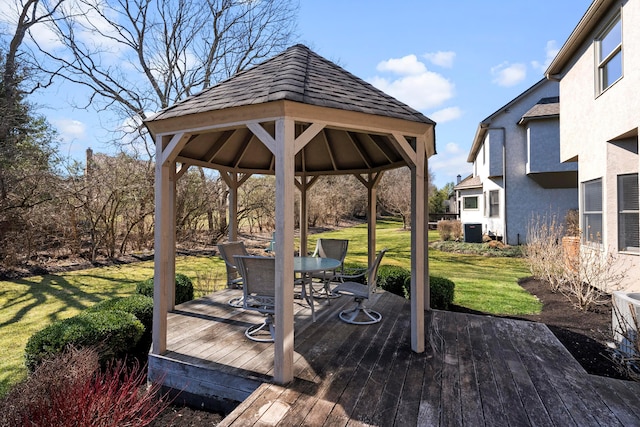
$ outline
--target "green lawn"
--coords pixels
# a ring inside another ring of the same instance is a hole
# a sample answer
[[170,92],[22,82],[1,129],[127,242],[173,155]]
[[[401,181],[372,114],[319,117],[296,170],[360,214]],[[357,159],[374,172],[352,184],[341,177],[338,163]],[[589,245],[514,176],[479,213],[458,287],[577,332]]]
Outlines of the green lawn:
[[[136,283],[153,277],[153,261],[133,264],[100,268],[0,282],[0,396],[5,394],[9,386],[24,378],[26,374],[23,358],[25,344],[31,335],[57,319],[67,318],[100,301],[116,296],[126,296],[134,292]],[[446,277],[454,281],[456,285],[454,303],[471,309],[498,315],[502,314],[509,315],[540,312],[540,303],[517,285],[517,279],[530,275],[523,261],[516,258],[497,258],[446,253],[433,250],[429,252],[430,274]],[[188,275],[194,281],[197,296],[211,292],[224,286],[226,278],[223,261],[216,257],[178,257],[175,271]],[[382,263],[410,267],[410,232],[402,229],[401,221],[380,220],[377,229],[377,249],[389,248]],[[367,263],[367,228],[365,224],[350,228],[314,235],[309,240],[309,251],[314,250],[316,237],[346,238],[350,240],[346,263]],[[437,240],[437,233],[429,231],[429,241]]]

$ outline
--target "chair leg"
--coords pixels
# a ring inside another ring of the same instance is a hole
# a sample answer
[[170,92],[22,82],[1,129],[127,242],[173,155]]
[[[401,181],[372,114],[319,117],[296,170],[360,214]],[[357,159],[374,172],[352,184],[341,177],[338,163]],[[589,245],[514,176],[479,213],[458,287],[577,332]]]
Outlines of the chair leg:
[[[364,306],[362,299],[356,299],[357,305],[351,309],[341,311],[339,314],[340,319],[345,322],[352,324],[365,325],[377,323],[381,321],[382,315],[378,312],[371,310]],[[361,318],[364,317],[364,320]]]
[[235,308],[243,308],[244,297],[243,296],[239,296],[233,298],[228,301],[228,305]]
[[272,315],[267,315],[264,322],[260,324],[253,325],[245,330],[245,336],[253,341],[260,342],[274,342],[275,333],[275,329]]

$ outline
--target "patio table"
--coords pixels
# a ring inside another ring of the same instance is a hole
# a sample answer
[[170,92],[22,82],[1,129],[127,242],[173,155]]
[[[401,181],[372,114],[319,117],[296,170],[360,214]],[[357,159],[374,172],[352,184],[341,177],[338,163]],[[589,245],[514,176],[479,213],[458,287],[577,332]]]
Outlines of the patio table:
[[[324,271],[335,270],[341,265],[341,261],[336,259],[323,257],[302,257],[296,256],[294,259],[294,272],[301,274],[303,282],[302,287],[301,297],[306,299],[311,309],[312,319],[315,323],[315,315],[313,297],[313,291],[312,286],[311,273]],[[306,288],[307,284],[309,288],[308,292]]]

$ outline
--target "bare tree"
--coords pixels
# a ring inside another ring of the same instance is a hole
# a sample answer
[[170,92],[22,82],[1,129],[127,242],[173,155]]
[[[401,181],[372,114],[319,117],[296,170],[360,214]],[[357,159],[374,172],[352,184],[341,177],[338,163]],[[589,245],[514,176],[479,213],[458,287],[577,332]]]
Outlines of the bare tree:
[[[384,173],[379,185],[378,194],[380,203],[385,210],[390,213],[401,217],[403,221],[403,228],[407,228],[411,218],[411,173],[408,167],[394,169]],[[433,183],[434,178],[432,173],[429,169],[428,174],[428,193],[427,195],[430,199],[438,190]]]
[[[127,138],[120,139],[118,144],[135,146],[142,131],[141,123],[150,113],[166,107],[264,59],[285,48],[294,34],[297,6],[293,0],[117,0],[106,2],[95,0],[77,0],[50,12],[56,19],[48,23],[64,48],[60,49],[48,49],[41,45],[40,51],[45,56],[39,62],[39,67],[48,73],[88,88],[91,94],[88,103],[99,111],[108,110],[131,125],[120,129],[133,133]],[[150,157],[154,154],[147,142],[143,146]]]

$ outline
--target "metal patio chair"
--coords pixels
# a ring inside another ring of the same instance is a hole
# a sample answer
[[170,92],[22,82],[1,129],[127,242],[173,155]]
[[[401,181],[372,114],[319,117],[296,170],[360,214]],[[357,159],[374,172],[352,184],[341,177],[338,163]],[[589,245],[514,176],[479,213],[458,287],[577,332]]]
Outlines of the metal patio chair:
[[265,320],[260,324],[253,325],[246,329],[245,336],[253,341],[262,342],[273,342],[275,334],[274,322],[275,302],[275,258],[270,257],[250,256],[235,256],[234,259],[244,279],[243,290],[243,308],[247,310],[254,310],[266,315]]
[[[382,258],[388,249],[382,249],[378,254],[372,266],[363,273],[354,275],[343,275],[338,277],[342,282],[333,291],[333,292],[353,297],[356,303],[355,307],[340,312],[339,316],[342,321],[353,324],[372,324],[380,322],[382,318],[381,314],[368,308],[364,304],[365,300],[369,300],[376,288],[377,274]],[[353,279],[365,278],[365,284],[355,281]]]
[[341,264],[339,268],[334,270],[313,273],[311,278],[322,281],[325,292],[326,298],[338,297],[339,295],[331,291],[330,284],[337,276],[344,273],[344,260],[347,253],[349,241],[344,239],[331,239],[319,238],[317,241],[315,250],[312,256],[317,257],[331,258],[339,260]]
[[[235,263],[234,256],[238,255],[245,256],[249,255],[243,242],[237,241],[217,245],[218,250],[226,265],[227,283],[227,287],[237,289],[242,288],[243,284],[243,277],[241,276]],[[231,299],[228,304],[233,307],[239,308],[243,306],[242,299],[242,295]]]

